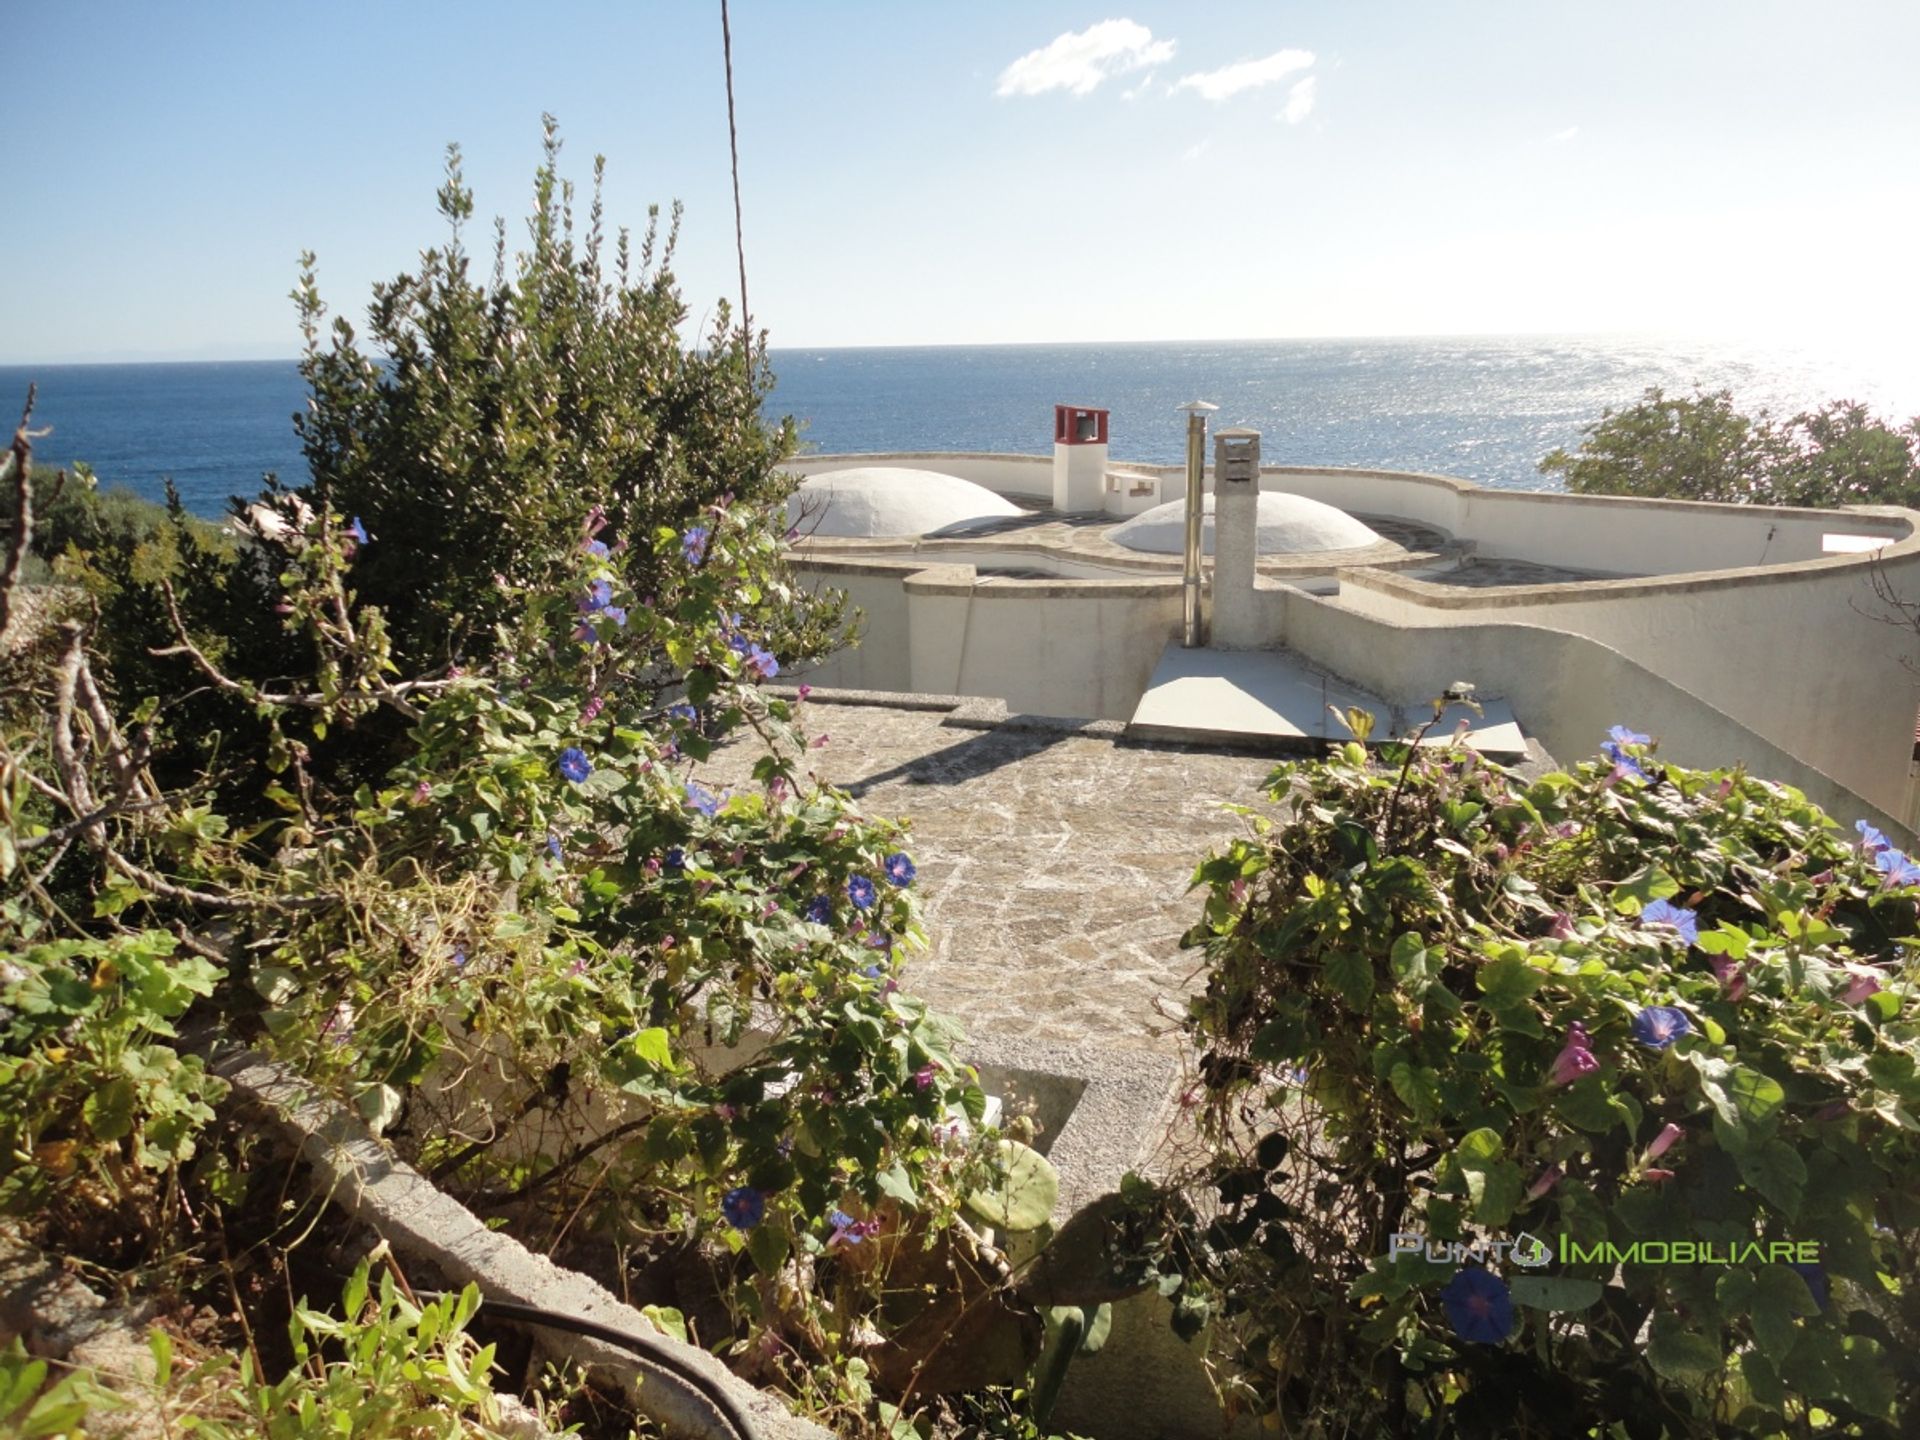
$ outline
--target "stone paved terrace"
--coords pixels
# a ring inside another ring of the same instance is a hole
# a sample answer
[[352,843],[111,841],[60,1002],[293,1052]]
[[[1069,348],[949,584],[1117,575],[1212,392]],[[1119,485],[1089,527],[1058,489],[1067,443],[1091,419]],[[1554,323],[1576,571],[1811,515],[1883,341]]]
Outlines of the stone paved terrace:
[[[1178,1049],[1165,1010],[1177,1013],[1199,956],[1178,949],[1178,937],[1199,915],[1199,895],[1186,890],[1194,868],[1209,847],[1243,833],[1245,821],[1218,808],[1225,801],[1264,806],[1258,787],[1276,763],[1272,757],[1116,740],[1119,726],[1016,720],[984,729],[960,726],[998,702],[969,702],[958,710],[897,708],[871,703],[822,703],[818,695],[807,703],[808,729],[830,742],[808,756],[814,773],[854,794],[871,815],[908,820],[929,949],[910,957],[906,979],[913,992],[961,1022],[970,1034],[1035,1041]],[[751,761],[744,746],[716,753],[705,772],[722,783],[739,783]]]

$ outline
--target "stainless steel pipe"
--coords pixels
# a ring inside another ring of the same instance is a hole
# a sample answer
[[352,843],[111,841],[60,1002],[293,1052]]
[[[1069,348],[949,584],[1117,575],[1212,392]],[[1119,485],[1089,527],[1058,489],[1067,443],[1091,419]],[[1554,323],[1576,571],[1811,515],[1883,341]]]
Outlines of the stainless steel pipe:
[[1205,644],[1201,561],[1204,505],[1204,465],[1207,416],[1218,408],[1206,402],[1195,401],[1179,408],[1188,415],[1187,442],[1187,460],[1183,584],[1183,648],[1199,648]]

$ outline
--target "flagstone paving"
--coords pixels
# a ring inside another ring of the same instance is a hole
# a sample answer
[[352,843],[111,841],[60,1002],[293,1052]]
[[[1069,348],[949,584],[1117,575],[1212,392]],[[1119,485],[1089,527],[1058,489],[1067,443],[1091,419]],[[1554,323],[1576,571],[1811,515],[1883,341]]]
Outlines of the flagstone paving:
[[[1106,1043],[1129,1048],[1177,1049],[1171,1018],[1194,983],[1198,954],[1178,949],[1178,937],[1199,915],[1199,896],[1186,888],[1206,850],[1245,832],[1245,820],[1220,808],[1227,801],[1268,808],[1259,787],[1276,762],[1269,756],[1210,753],[1181,745],[1145,745],[1097,733],[1007,725],[975,730],[946,725],[947,712],[819,702],[805,706],[809,731],[830,738],[807,758],[814,773],[855,795],[869,815],[908,820],[929,948],[910,957],[906,980],[913,991],[975,1033],[1051,1043]],[[753,757],[743,746],[716,753],[704,771],[721,784],[742,782]]]

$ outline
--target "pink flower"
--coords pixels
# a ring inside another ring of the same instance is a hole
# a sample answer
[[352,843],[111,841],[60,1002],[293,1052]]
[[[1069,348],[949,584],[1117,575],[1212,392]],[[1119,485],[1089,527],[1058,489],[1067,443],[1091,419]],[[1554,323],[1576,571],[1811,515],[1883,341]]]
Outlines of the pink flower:
[[1737,1002],[1744,998],[1748,991],[1749,985],[1746,967],[1742,965],[1727,984],[1726,995],[1730,1001]]
[[661,870],[661,863],[658,857],[649,857],[642,867],[648,875],[658,875]]
[[1843,1003],[1851,1006],[1858,1004],[1881,989],[1879,980],[1872,975],[1856,975],[1842,996]]
[[1663,1183],[1674,1178],[1676,1172],[1661,1168],[1647,1168],[1642,1173],[1642,1179],[1652,1183]]
[[935,1077],[935,1069],[931,1063],[923,1066],[914,1073],[913,1078],[916,1088],[923,1091],[927,1089],[933,1084]]
[[1562,1086],[1599,1069],[1599,1063],[1592,1053],[1589,1038],[1582,1025],[1577,1022],[1569,1025],[1567,1041],[1555,1059],[1548,1075],[1548,1083],[1553,1086]]
[[1808,878],[1809,883],[1815,885],[1823,885],[1831,883],[1835,877],[1835,872],[1830,868]]
[[812,687],[808,684],[803,683],[798,687],[797,694],[797,698],[802,701],[806,700],[812,693]]
[[829,738],[828,734],[824,732],[812,740],[810,748],[817,749],[823,748],[827,745]]
[[1230,887],[1230,898],[1236,906],[1244,903],[1248,894],[1249,886],[1248,881],[1243,877],[1235,880]]
[[1575,938],[1576,933],[1572,917],[1564,913],[1556,913],[1548,932],[1549,938],[1559,941]]
[[1560,1166],[1555,1165],[1542,1172],[1535,1180],[1527,1192],[1527,1199],[1532,1200],[1538,1199],[1553,1189],[1565,1175]]
[[1659,1158],[1684,1136],[1682,1127],[1674,1123],[1667,1123],[1649,1145],[1646,1152],[1646,1158],[1650,1160]]

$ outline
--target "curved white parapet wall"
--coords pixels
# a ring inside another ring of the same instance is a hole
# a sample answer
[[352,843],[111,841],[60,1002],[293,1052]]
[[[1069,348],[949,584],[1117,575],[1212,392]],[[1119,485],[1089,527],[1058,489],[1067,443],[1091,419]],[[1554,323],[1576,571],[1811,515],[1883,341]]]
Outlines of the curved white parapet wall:
[[[1276,492],[1262,492],[1258,498],[1257,550],[1260,555],[1300,554],[1354,549],[1382,543],[1382,537],[1362,522],[1338,508],[1302,496]],[[1114,543],[1133,550],[1159,554],[1183,554],[1185,541],[1185,501],[1174,501],[1154,507],[1116,527],[1109,536]],[[1214,494],[1203,495],[1202,552],[1211,555],[1214,548]]]
[[936,471],[886,466],[837,469],[808,476],[788,500],[788,524],[815,536],[853,538],[913,537],[962,531],[972,522],[1018,516],[1027,513],[996,493],[970,481]]

